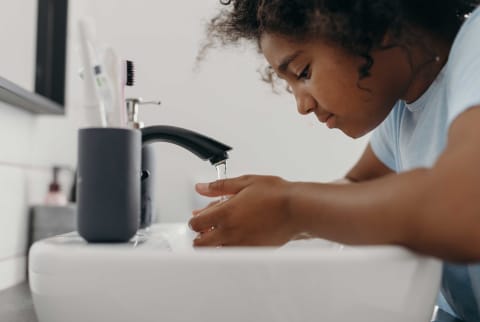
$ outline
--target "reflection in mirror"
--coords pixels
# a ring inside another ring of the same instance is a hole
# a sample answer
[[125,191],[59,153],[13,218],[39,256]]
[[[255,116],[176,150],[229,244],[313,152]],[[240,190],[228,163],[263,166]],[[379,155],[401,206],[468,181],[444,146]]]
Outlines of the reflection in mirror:
[[64,114],[66,40],[68,0],[26,0],[18,1],[10,0],[7,10],[0,11],[0,21],[2,25],[0,29],[0,41],[2,41],[2,59],[0,63],[0,101],[22,108],[34,113],[43,114]]

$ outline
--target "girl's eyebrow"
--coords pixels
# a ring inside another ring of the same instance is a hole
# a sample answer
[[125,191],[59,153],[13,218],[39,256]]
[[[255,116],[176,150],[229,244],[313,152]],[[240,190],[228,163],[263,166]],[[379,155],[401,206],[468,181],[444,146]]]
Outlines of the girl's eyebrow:
[[284,74],[285,74],[288,69],[289,64],[293,61],[303,52],[302,50],[298,50],[292,54],[287,56],[282,59],[278,67],[278,69],[279,73]]

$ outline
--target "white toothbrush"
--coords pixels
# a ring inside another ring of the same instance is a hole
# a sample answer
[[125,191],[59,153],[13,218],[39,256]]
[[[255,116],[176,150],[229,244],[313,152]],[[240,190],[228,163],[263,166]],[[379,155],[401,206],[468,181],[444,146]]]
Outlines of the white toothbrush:
[[85,115],[88,126],[96,126],[107,127],[107,122],[106,117],[105,108],[99,98],[95,83],[94,67],[93,62],[94,52],[92,46],[93,31],[89,27],[89,23],[84,20],[80,20],[78,25],[79,29],[80,49],[83,67],[84,81],[84,95]]
[[109,118],[111,121],[112,126],[121,127],[126,127],[127,123],[127,114],[126,107],[124,102],[123,85],[122,72],[121,74],[122,65],[121,61],[115,52],[113,48],[108,47],[105,51],[103,62],[105,67],[105,72],[109,81],[111,85],[112,95],[112,110],[110,111]]

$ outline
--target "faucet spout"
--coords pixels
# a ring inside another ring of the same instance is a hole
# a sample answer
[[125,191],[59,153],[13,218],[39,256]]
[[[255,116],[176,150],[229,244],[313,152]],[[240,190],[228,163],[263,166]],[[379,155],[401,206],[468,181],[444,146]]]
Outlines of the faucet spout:
[[228,153],[232,148],[213,139],[193,131],[182,128],[171,126],[160,125],[156,126],[146,127],[141,129],[142,135],[142,140],[143,144],[146,144],[154,142],[166,142],[178,145],[188,150],[203,160],[208,160],[214,165],[228,159]]

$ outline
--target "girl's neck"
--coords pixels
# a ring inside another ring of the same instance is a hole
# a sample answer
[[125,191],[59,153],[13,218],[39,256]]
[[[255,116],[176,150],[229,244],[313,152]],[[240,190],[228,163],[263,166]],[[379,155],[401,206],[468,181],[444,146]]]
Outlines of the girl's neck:
[[406,92],[402,99],[408,103],[415,102],[431,85],[435,80],[440,72],[447,62],[452,43],[438,37],[425,34],[422,44],[411,48],[409,53],[411,61],[412,70],[410,83]]

